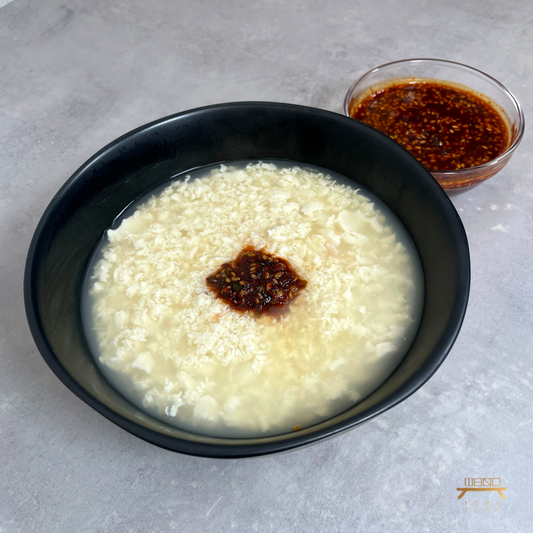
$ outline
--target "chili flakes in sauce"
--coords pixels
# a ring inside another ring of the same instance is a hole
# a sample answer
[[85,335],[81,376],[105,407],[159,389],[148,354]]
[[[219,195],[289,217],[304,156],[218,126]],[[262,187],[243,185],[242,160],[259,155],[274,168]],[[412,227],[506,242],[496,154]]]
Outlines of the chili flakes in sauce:
[[229,304],[231,308],[240,311],[249,311],[253,314],[260,315],[268,311],[283,310],[299,293],[307,285],[307,281],[303,280],[293,271],[288,262],[283,259],[250,247],[245,247],[233,261],[223,264],[220,269],[206,278],[208,287],[220,298]]
[[504,118],[491,104],[475,94],[452,86],[435,82],[415,81],[395,84],[386,87],[365,98],[350,109],[350,116],[378,129],[402,145],[430,171],[445,171],[477,166],[494,159],[506,150],[510,141],[510,134]]

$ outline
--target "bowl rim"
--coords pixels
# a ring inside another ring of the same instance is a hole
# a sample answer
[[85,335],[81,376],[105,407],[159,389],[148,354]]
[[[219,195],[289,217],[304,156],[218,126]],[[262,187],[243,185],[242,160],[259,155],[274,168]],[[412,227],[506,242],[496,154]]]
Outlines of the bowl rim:
[[495,78],[477,68],[459,62],[433,58],[412,58],[408,59],[398,60],[380,65],[366,72],[352,83],[345,96],[343,106],[343,111],[345,116],[352,118],[349,113],[349,106],[351,99],[351,94],[355,87],[366,78],[379,70],[393,66],[402,64],[417,63],[440,63],[463,68],[474,72],[489,80],[494,84],[508,97],[515,108],[518,118],[518,122],[516,130],[516,134],[512,142],[505,151],[495,158],[487,162],[480,165],[454,170],[431,170],[431,175],[437,175],[441,178],[445,179],[468,174],[474,172],[481,172],[492,168],[501,164],[502,160],[510,158],[522,140],[525,130],[525,116],[522,108],[518,100],[511,91]]
[[125,417],[103,403],[77,382],[59,360],[48,340],[40,315],[36,288],[37,274],[36,263],[39,245],[49,224],[53,224],[54,212],[73,186],[84,177],[84,173],[108,153],[140,134],[148,132],[161,125],[178,122],[186,117],[198,119],[202,115],[225,108],[242,108],[276,110],[291,110],[352,124],[353,120],[338,113],[301,105],[272,102],[246,101],[210,105],[180,112],[142,125],[110,142],[80,166],[62,186],[49,203],[36,228],[28,251],[24,273],[24,299],[26,314],[31,333],[42,357],[59,379],[78,397],[109,420],[130,433],[150,443],[169,450],[189,455],[214,458],[247,458],[286,452],[322,441],[359,426],[400,403],[414,393],[431,378],[446,358],[456,340],[465,317],[470,287],[470,257],[465,229],[455,208],[436,180],[431,175],[414,157],[384,134],[362,123],[358,123],[374,135],[378,135],[409,156],[428,177],[427,186],[440,196],[445,204],[446,215],[460,248],[458,254],[461,264],[460,274],[457,281],[457,292],[449,322],[433,351],[434,357],[413,375],[397,390],[360,414],[316,430],[314,425],[294,433],[254,439],[212,439],[225,440],[225,444],[187,440],[153,430]]

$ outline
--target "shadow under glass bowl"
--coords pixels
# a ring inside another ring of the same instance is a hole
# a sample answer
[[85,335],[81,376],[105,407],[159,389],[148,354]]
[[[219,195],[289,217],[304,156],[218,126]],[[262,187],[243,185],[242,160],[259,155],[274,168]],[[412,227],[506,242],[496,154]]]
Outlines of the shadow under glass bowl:
[[[122,428],[151,443],[173,451],[199,456],[228,458],[249,457],[287,451],[323,440],[360,425],[402,401],[424,384],[442,363],[458,335],[466,309],[470,280],[470,266],[467,239],[460,219],[449,199],[435,180],[409,153],[380,132],[339,114],[296,105],[256,102],[217,105],[180,113],[140,127],[108,145],[79,168],[54,197],[38,224],[29,251],[25,269],[24,292],[27,317],[33,337],[45,361],[64,384],[91,407]],[[93,249],[109,224],[127,205],[142,194],[179,173],[214,163],[262,159],[282,159],[324,167],[340,173],[368,188],[392,209],[411,235],[420,257],[424,274],[425,296],[420,326],[408,352],[391,376],[374,392],[350,409],[314,426],[288,434],[252,439],[228,439],[198,435],[162,422],[134,405],[113,388],[98,368],[85,340],[80,315],[80,300],[84,274]]]
[[463,64],[445,60],[420,58],[396,61],[376,67],[354,82],[346,94],[343,107],[345,116],[351,116],[358,103],[372,93],[398,82],[418,81],[423,80],[449,83],[468,92],[472,90],[484,99],[489,101],[500,113],[507,124],[510,135],[509,145],[505,151],[495,158],[481,165],[457,170],[443,171],[431,170],[430,172],[445,190],[456,191],[474,186],[490,178],[500,171],[509,161],[522,139],[525,128],[525,120],[523,111],[519,103],[512,93],[498,81],[481,71]]

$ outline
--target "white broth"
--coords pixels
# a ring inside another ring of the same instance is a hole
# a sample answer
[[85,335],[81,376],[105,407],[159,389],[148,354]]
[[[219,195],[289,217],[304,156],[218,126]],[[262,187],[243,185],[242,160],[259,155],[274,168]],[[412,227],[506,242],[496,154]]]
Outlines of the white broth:
[[[125,397],[165,422],[198,433],[224,437],[257,437],[288,432],[309,426],[344,411],[376,389],[396,368],[413,340],[420,317],[423,295],[422,271],[414,245],[403,226],[381,201],[338,174],[288,162],[268,162],[211,167],[193,171],[144,196],[124,213],[106,233],[89,265],[82,305],[82,316],[89,345],[102,371]],[[282,314],[256,314],[235,310],[208,287],[206,280],[225,263],[233,261],[246,246],[284,259],[307,284]]]

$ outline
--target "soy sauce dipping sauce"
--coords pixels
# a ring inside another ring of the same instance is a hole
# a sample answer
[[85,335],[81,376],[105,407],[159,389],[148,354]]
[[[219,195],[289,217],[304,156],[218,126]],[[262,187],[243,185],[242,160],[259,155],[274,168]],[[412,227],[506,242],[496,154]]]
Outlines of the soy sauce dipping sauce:
[[367,124],[383,132],[403,146],[430,171],[450,171],[477,166],[496,158],[508,148],[510,141],[510,133],[506,121],[498,110],[489,102],[473,92],[435,81],[410,81],[396,83],[385,87],[350,105],[350,116]]

